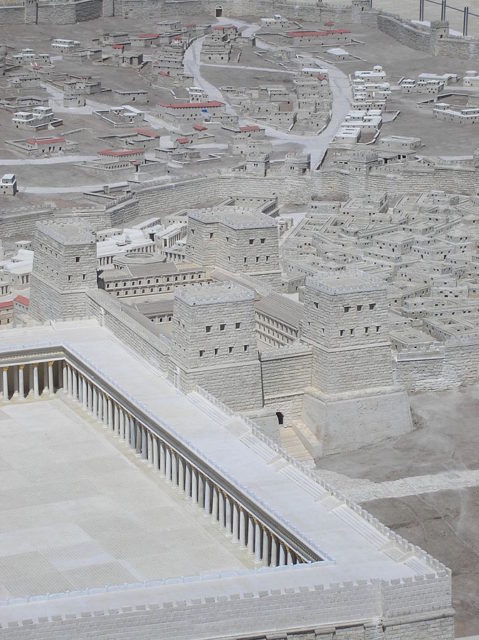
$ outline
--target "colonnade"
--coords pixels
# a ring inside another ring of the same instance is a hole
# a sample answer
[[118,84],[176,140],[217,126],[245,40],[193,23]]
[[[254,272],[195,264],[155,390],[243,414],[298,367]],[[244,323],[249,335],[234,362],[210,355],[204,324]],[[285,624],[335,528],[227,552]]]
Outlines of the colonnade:
[[232,542],[247,550],[254,558],[256,563],[268,566],[279,566],[304,562],[302,558],[282,540],[270,528],[202,471],[156,433],[133,416],[130,412],[98,386],[69,363],[63,362],[63,388],[71,398],[81,403],[82,407],[127,444],[147,463],[190,501],[204,511],[204,515],[213,519],[225,532]]
[[51,360],[43,362],[11,364],[3,366],[0,382],[1,386],[0,398],[5,402],[15,398],[21,400],[29,397],[38,398],[43,395],[53,395],[59,386],[61,361],[55,360]]

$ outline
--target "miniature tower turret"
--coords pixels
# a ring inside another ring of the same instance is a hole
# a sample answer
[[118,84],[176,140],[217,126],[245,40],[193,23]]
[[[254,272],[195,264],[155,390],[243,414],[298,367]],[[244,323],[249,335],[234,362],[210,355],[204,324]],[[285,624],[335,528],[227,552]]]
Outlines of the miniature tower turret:
[[31,284],[31,295],[30,314],[36,319],[42,321],[48,320],[76,318],[85,316],[87,305],[86,290],[97,287],[96,252],[96,241],[92,230],[85,225],[69,221],[62,222],[47,222],[37,223],[37,230],[34,245],[34,257]]
[[321,442],[323,454],[355,448],[374,442],[378,439],[406,432],[412,428],[408,398],[405,392],[393,384],[392,358],[388,327],[387,284],[360,271],[324,272],[307,279],[304,300],[304,314],[301,330],[301,340],[312,347],[312,390],[304,395],[303,420]]
[[174,326],[172,340],[170,376],[179,388],[188,392],[199,386],[210,392],[233,409],[243,411],[262,407],[262,385],[255,330],[254,291],[232,282],[206,284],[202,286],[190,285],[175,289],[174,314]]

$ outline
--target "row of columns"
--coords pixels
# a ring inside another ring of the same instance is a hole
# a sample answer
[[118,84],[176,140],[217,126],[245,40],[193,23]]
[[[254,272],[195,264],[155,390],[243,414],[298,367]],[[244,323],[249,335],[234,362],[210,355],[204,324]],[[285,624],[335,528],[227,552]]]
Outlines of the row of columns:
[[183,493],[186,498],[203,509],[205,516],[211,517],[231,537],[232,542],[239,545],[253,555],[256,563],[268,566],[279,566],[304,562],[288,545],[277,537],[270,529],[182,455],[163,440],[154,432],[139,421],[88,378],[65,361],[63,368],[63,387],[69,396],[81,403],[83,408],[90,413],[117,436],[128,443],[130,447],[169,483]]
[[0,398],[5,402],[15,398],[22,399],[29,397],[38,398],[42,395],[53,395],[58,387],[58,369],[62,364],[58,361],[48,361],[39,363],[17,364],[2,367],[1,386]]

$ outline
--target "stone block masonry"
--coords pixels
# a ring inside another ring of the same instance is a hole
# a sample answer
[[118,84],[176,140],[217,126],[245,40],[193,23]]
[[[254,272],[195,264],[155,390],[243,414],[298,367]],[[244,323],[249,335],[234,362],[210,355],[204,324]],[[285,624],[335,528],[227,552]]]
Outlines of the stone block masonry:
[[87,307],[85,294],[88,289],[97,287],[96,254],[96,239],[90,228],[82,224],[67,221],[38,223],[34,244],[34,258],[31,282],[31,296],[30,313],[37,321],[62,320],[86,316]]
[[201,287],[190,285],[175,290],[174,319],[169,376],[180,389],[188,393],[198,385],[235,410],[246,410],[262,407],[262,396],[261,372],[256,341],[253,291],[231,282],[206,284]]

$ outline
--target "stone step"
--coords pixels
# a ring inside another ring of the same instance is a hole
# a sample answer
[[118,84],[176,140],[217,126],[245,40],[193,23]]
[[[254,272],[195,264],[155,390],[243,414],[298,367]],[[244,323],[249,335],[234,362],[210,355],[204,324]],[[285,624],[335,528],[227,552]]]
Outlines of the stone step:
[[322,451],[322,444],[314,433],[301,421],[298,420],[291,423],[291,427],[295,434],[309,454],[311,459],[320,458]]

